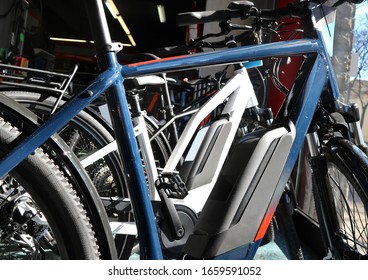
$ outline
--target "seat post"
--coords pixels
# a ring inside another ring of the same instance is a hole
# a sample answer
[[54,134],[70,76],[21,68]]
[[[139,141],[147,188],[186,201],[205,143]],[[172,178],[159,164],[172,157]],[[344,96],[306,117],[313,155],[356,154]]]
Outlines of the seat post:
[[88,18],[90,27],[92,34],[97,53],[97,57],[99,65],[101,70],[105,70],[108,66],[109,62],[105,59],[106,52],[112,51],[112,42],[108,25],[104,9],[102,0],[85,0],[84,3]]

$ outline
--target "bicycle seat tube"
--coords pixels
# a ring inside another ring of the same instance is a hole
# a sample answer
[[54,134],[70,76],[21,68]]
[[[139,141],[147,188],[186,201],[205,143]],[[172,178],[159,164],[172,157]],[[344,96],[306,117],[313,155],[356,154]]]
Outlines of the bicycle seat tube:
[[[109,109],[116,137],[119,151],[124,171],[128,174],[127,179],[127,185],[129,190],[132,206],[134,210],[139,236],[141,253],[141,258],[154,259],[162,259],[162,255],[151,203],[149,198],[147,185],[142,166],[138,147],[135,138],[125,93],[123,86],[123,78],[120,76],[106,93],[107,102]],[[85,5],[97,52],[98,62],[101,70],[114,69],[119,72],[121,67],[118,63],[116,54],[114,49],[114,45],[111,40],[102,2],[101,0],[86,0]]]

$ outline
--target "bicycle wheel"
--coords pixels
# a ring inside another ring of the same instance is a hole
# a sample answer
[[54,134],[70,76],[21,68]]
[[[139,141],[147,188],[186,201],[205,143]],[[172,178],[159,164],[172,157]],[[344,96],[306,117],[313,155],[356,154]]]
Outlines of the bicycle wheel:
[[[77,156],[78,158],[82,158],[90,153],[99,149],[114,141],[114,137],[112,136],[112,132],[106,123],[94,112],[86,109],[82,111],[63,128],[59,134]],[[102,158],[98,159],[93,163],[85,168],[95,186],[101,196],[109,197],[117,195],[127,197],[125,186],[124,179],[120,171],[120,162],[118,154],[115,151]],[[48,93],[7,89],[2,89],[0,92],[20,103],[39,116],[41,120],[46,120],[50,113],[57,99]],[[66,100],[61,100],[60,105],[64,104]]]
[[[92,152],[98,150],[114,141],[113,131],[109,125],[92,109],[85,109],[69,122],[59,133],[75,154],[80,158],[82,158]],[[119,157],[117,152],[112,152],[85,168],[100,195],[106,197],[116,196],[127,197],[124,175],[120,171],[121,167]],[[46,119],[53,107],[56,101],[56,97],[52,96],[48,93],[10,89],[1,89],[0,92],[6,95],[25,106],[30,110],[38,115],[42,119]],[[166,139],[160,133],[151,143],[157,167],[159,168],[164,166],[169,157],[171,150]],[[154,134],[156,129],[154,124],[150,119],[146,118],[147,131],[150,136]],[[64,104],[66,100],[61,100],[60,105]]]
[[[100,254],[94,231],[84,206],[75,188],[66,177],[52,156],[47,153],[45,149],[38,148],[0,181],[1,185],[0,192],[0,258],[11,259],[43,259],[47,258],[78,259],[98,259]],[[4,155],[19,139],[25,137],[21,127],[13,126],[3,113],[0,119],[0,156]]]
[[[65,140],[72,151],[80,158],[93,151],[97,150],[114,141],[113,133],[110,127],[91,109],[82,111],[65,126],[58,134]],[[125,184],[124,174],[121,175],[121,169],[119,157],[117,152],[112,152],[103,158],[86,167],[86,170],[99,195],[106,198],[110,201],[109,197],[117,197],[128,198]],[[56,101],[55,97],[49,95],[49,93],[28,91],[9,89],[0,89],[2,93],[22,104],[35,113],[42,119],[47,117]],[[170,152],[169,146],[166,140],[159,134],[151,143],[158,168],[163,167],[168,159]],[[107,202],[106,211],[109,217],[124,216],[121,221],[132,222],[134,218],[128,213],[124,215],[118,212]],[[126,236],[117,235],[115,241],[119,257],[127,245]],[[149,119],[146,119],[148,134],[153,135],[157,128]],[[66,102],[63,99],[60,105]]]
[[317,193],[316,198],[317,214],[321,220],[321,198],[328,200],[326,206],[332,210],[330,216],[330,222],[333,226],[328,227],[325,222],[320,222],[321,227],[327,234],[329,239],[332,244],[331,252],[333,257],[344,259],[358,259],[367,258],[368,254],[368,216],[367,212],[368,208],[368,159],[361,150],[346,139],[336,138],[329,141],[321,150],[326,159],[327,167],[326,169],[327,195],[322,195]]

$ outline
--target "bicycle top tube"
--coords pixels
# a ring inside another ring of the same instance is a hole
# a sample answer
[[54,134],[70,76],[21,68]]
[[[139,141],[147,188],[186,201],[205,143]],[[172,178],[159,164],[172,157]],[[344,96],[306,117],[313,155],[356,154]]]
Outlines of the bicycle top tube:
[[272,56],[288,56],[305,54],[310,53],[323,53],[323,46],[320,40],[316,39],[301,39],[291,41],[270,43],[268,44],[242,47],[192,55],[188,55],[161,59],[126,65],[122,66],[122,74],[125,78],[157,73],[179,71],[177,70],[194,69],[200,67],[216,65],[232,64],[236,62],[269,57]]

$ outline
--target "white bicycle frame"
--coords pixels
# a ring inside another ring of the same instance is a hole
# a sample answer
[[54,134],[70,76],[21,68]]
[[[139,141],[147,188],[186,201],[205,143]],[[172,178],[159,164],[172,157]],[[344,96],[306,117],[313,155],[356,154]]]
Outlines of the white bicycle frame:
[[[162,172],[175,172],[176,167],[183,155],[196,132],[201,122],[214,110],[227,99],[224,109],[222,111],[222,115],[229,116],[222,121],[231,123],[226,139],[225,144],[219,147],[220,151],[215,149],[210,154],[207,159],[208,162],[212,162],[217,164],[210,164],[207,169],[198,174],[195,183],[197,187],[190,190],[188,195],[182,200],[175,200],[175,203],[183,204],[191,208],[197,213],[201,210],[212,189],[232,144],[245,109],[253,107],[258,105],[258,101],[248,75],[247,71],[244,67],[239,70],[235,71],[234,76],[210,99],[190,118],[171,155]],[[193,160],[197,153],[201,144],[206,141],[205,134],[212,128],[209,126],[199,131],[184,161],[188,161]]]
[[[190,190],[188,195],[182,200],[176,199],[174,203],[183,204],[192,209],[197,213],[200,212],[212,189],[229,151],[245,109],[253,107],[258,105],[258,101],[246,69],[245,67],[234,71],[234,76],[204,104],[195,111],[186,125],[165,166],[161,173],[175,173],[178,164],[190,144],[194,136],[195,138],[184,160],[185,161],[193,160],[197,153],[200,146],[205,140],[206,133],[210,130],[210,126],[205,127],[196,134],[200,123],[215,109],[226,101],[222,114],[228,117],[221,122],[231,123],[230,128],[226,136],[225,144],[208,156],[208,161],[216,163],[208,166],[206,170],[198,175],[196,179],[196,188]],[[132,118],[134,129],[143,159],[145,167],[149,188],[155,189],[155,183],[158,179],[159,173],[156,166],[153,151],[150,142],[153,138],[150,139],[147,131],[143,114]],[[92,153],[81,161],[83,166],[85,167],[113,151],[117,149],[116,141],[114,141],[99,150]],[[158,195],[154,195],[153,199],[158,198]]]
[[[197,153],[201,144],[206,141],[205,137],[207,133],[211,128],[208,126],[196,133],[201,122],[215,109],[226,100],[226,104],[221,113],[228,117],[221,122],[231,123],[230,128],[226,136],[225,144],[220,146],[221,150],[215,149],[208,157],[207,161],[212,162],[217,164],[210,164],[206,169],[197,175],[196,182],[197,187],[190,190],[186,198],[182,200],[173,201],[178,204],[183,204],[192,209],[197,213],[200,212],[212,189],[231,146],[245,109],[259,105],[246,69],[244,67],[239,70],[236,70],[233,77],[203,105],[192,115],[180,137],[171,155],[161,173],[172,173],[176,172],[177,165],[182,158],[193,138],[195,138],[186,156],[184,161],[188,161],[193,160]],[[145,128],[143,115],[133,120],[135,127],[141,127],[137,130],[142,132],[137,135],[142,154],[146,155],[145,160],[146,169],[149,182],[155,182],[159,176],[154,163],[152,148],[149,144],[148,134]],[[154,185],[149,186],[154,188]]]

